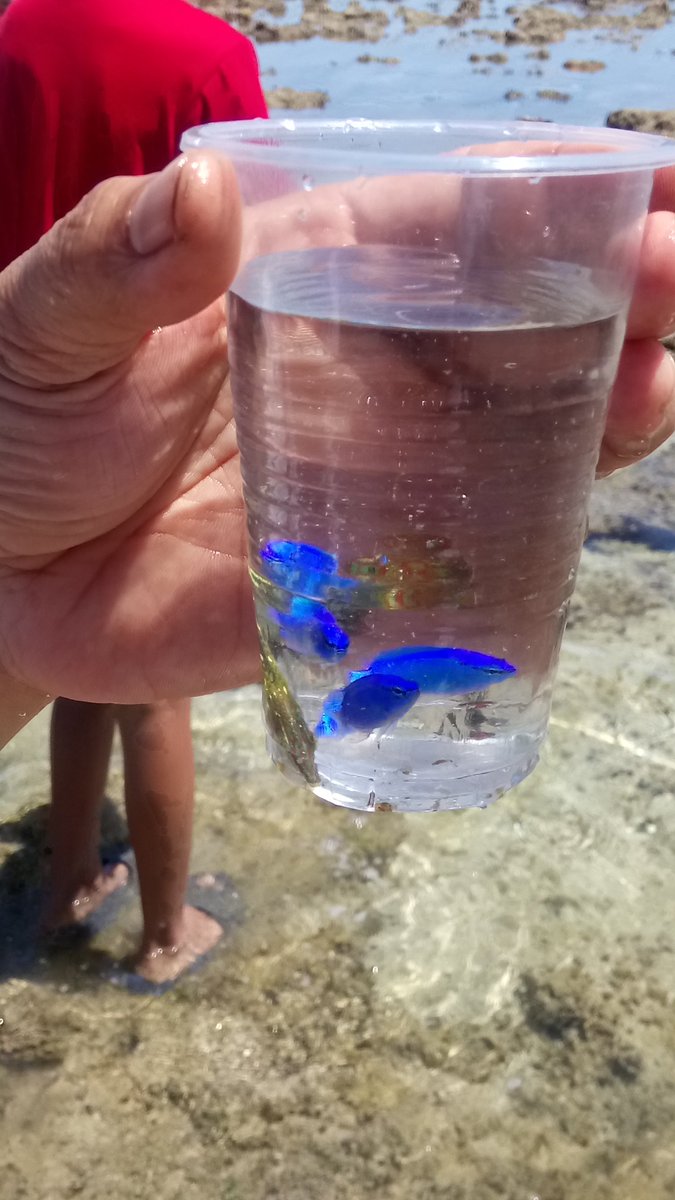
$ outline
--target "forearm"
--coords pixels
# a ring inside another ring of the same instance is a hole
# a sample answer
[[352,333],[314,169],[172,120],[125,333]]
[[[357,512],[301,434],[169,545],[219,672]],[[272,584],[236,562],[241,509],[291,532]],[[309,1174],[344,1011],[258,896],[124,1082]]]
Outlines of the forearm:
[[48,704],[53,697],[19,682],[0,669],[0,748],[4,747],[22,728]]

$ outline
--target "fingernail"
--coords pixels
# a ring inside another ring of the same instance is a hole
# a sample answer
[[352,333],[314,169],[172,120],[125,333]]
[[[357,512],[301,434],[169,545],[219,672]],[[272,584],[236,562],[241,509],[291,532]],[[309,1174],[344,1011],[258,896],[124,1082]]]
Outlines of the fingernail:
[[624,450],[629,454],[650,452],[661,444],[671,436],[675,427],[675,401],[667,404],[660,414],[653,429],[646,431],[642,438],[628,438],[623,442]]
[[646,432],[642,437],[627,436],[623,438],[615,432],[608,440],[612,454],[618,460],[628,463],[638,461],[651,453],[668,439],[672,434],[675,427],[675,408],[669,406],[654,430]]
[[180,172],[186,160],[182,156],[168,165],[164,170],[147,184],[135,201],[128,217],[129,240],[136,253],[143,256],[154,254],[171,243],[175,237],[174,216],[175,193]]

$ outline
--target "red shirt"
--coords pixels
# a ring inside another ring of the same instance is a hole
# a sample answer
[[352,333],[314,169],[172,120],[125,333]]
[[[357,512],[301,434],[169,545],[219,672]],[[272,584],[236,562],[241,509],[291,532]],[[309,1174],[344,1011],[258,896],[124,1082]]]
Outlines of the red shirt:
[[183,130],[209,120],[238,120],[267,115],[254,48],[249,40],[221,20],[179,0],[13,0],[0,23],[0,268],[22,253],[99,182],[114,175],[140,174],[160,170],[176,155]]

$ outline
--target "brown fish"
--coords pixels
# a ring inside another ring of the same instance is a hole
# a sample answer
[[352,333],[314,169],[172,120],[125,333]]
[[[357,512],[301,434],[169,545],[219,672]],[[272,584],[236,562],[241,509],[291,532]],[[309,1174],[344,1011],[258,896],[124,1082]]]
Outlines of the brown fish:
[[472,592],[466,592],[472,578],[472,571],[465,559],[452,549],[449,539],[412,534],[395,536],[383,540],[381,551],[375,555],[354,560],[348,567],[348,576],[362,584],[361,607],[378,608],[392,610],[424,608],[447,604],[463,607],[472,604]]

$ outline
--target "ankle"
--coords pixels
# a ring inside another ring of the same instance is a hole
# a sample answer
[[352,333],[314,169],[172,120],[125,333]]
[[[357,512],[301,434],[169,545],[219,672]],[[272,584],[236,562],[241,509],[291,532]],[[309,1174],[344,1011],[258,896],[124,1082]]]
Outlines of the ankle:
[[181,947],[185,939],[185,927],[184,910],[167,921],[154,922],[150,925],[145,924],[140,952],[142,957],[175,952]]

